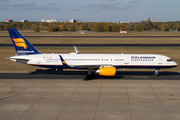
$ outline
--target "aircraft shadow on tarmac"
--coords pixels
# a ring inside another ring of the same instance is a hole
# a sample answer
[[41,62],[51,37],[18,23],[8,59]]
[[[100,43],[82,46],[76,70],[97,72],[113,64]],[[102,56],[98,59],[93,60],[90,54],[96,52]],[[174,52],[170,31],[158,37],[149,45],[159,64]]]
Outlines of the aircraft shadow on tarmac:
[[[134,76],[146,76],[147,78],[160,79],[166,79],[164,78],[169,79],[173,77],[171,76],[180,76],[180,73],[176,72],[159,72],[159,74],[158,78],[155,78],[154,76],[154,72],[152,71],[137,71],[139,72],[135,71],[116,71],[116,75],[115,76],[111,76],[109,77],[105,76],[93,75],[89,77],[85,76],[87,75],[87,71],[66,71],[60,70],[56,71],[52,69],[43,70],[39,69],[38,69],[35,71],[30,73],[31,75],[38,74],[53,75],[57,75],[62,77],[63,75],[63,78],[67,78],[67,79],[71,77],[74,78],[78,77],[79,78],[84,78],[84,80],[88,80],[105,79],[130,79],[135,78]],[[144,77],[140,77],[142,78]],[[179,80],[179,77],[178,78]]]
[[64,80],[66,79],[71,80],[75,79],[90,80],[95,80],[99,79],[108,80],[135,80],[133,79],[142,80],[180,80],[180,73],[176,72],[159,72],[159,76],[158,77],[154,77],[154,72],[152,71],[143,71],[139,72],[135,71],[117,71],[115,76],[111,76],[109,77],[105,76],[93,75],[89,77],[87,77],[87,71],[83,71],[77,70],[79,71],[73,71],[69,70],[65,71],[60,70],[56,71],[51,69],[45,70],[37,69],[39,70],[28,72],[30,73],[0,73],[0,78],[3,79],[43,79],[59,79]]
[[[69,71],[57,70],[57,71],[53,69],[49,69],[45,70],[41,69],[37,69],[36,71],[30,73],[33,74],[59,74],[64,75],[62,74],[71,75],[86,75],[87,73],[87,71],[79,71],[81,70],[77,71]],[[116,71],[116,75],[154,75],[154,72],[152,71]],[[163,72],[159,71],[159,75],[161,76],[168,75],[180,75],[180,73],[178,72]]]

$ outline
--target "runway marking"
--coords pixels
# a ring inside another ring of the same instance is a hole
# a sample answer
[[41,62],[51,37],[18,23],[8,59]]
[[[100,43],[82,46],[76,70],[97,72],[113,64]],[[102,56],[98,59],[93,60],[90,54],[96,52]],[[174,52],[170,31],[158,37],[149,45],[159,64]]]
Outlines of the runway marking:
[[134,76],[134,78],[146,78],[147,80],[148,76]]
[[6,96],[7,95],[11,93],[17,92],[25,89],[31,87],[43,84],[51,83],[52,81],[51,82],[41,83],[36,84],[22,88],[14,91],[15,87],[14,85],[8,82],[0,80],[0,82],[4,82],[12,86],[12,90],[11,91],[6,93],[2,95],[0,95],[0,97]]
[[148,78],[148,76],[142,76],[142,78]]
[[8,82],[1,80],[0,81],[0,82],[4,82],[12,86],[12,90],[11,91],[6,93],[2,95],[0,95],[0,97],[6,96],[7,95],[11,93],[13,93],[13,92],[15,88],[16,87],[12,84]]
[[[37,100],[41,99],[46,100],[70,100],[68,99],[75,100],[88,100],[86,101],[91,100],[97,100],[99,99],[97,98],[13,98],[11,99],[18,100]],[[151,101],[149,100],[154,101],[160,100],[165,101],[169,101],[174,100],[175,101],[179,101],[180,99],[171,98],[165,99],[152,99],[141,98],[137,99],[129,99],[130,100],[135,100],[133,101],[140,100],[144,100]],[[129,100],[125,98],[100,98],[99,100],[108,100],[106,101],[111,100],[124,100],[122,101],[127,100]]]
[[134,78],[141,78],[141,76],[134,76]]
[[23,90],[27,88],[28,88],[39,85],[44,84],[51,83],[52,81],[51,82],[41,83],[36,84],[22,88],[15,91],[13,91],[13,93],[16,92]]
[[[25,89],[28,88],[35,86],[42,85],[43,84],[52,83],[56,81],[51,81],[49,82],[43,83],[39,83],[32,85],[19,89],[12,92],[11,93],[17,92]],[[57,82],[59,82],[58,80]],[[13,86],[14,86],[14,85],[13,84]],[[1,96],[0,95],[0,97],[1,97]]]

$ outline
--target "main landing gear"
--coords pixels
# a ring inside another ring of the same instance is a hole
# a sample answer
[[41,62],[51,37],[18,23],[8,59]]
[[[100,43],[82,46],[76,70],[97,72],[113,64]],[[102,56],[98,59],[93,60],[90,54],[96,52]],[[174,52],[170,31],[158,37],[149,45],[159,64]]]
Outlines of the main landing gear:
[[158,69],[159,70],[161,69],[157,68],[155,70],[154,76],[156,77],[160,76],[159,75]]
[[93,69],[92,68],[88,68],[88,70],[87,74],[86,79],[91,79],[92,78],[94,74],[93,73]]

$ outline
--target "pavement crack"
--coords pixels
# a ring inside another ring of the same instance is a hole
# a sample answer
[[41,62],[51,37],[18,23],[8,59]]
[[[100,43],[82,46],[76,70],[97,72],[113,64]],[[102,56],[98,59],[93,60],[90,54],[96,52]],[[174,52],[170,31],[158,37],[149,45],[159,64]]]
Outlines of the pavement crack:
[[58,118],[61,114],[61,113],[64,109],[68,103],[71,99],[78,86],[81,81],[80,79],[77,85],[69,98],[66,103],[63,107],[59,114],[57,116],[55,120],[59,119]]
[[128,101],[129,107],[131,118],[131,120],[132,120],[132,114],[130,101],[128,89],[127,82],[127,80],[125,80],[127,93]]
[[[57,80],[54,84],[54,85],[52,85],[49,89],[49,90],[48,90],[43,94],[45,95],[41,95],[43,96],[35,102],[32,106],[19,117],[18,120],[22,118],[29,110],[41,100],[42,100],[43,97],[47,94],[52,87],[53,89],[53,86],[59,81]],[[21,90],[21,92],[22,92],[22,91]]]
[[169,120],[171,120],[165,109],[157,96],[157,95],[154,90],[150,82],[149,81],[148,79],[149,86],[150,84],[152,91],[153,89],[154,94],[156,97],[159,103],[167,116]]
[[95,111],[93,116],[93,120],[95,119],[96,114],[99,102],[100,98],[101,91],[103,82],[103,80],[102,80],[100,88],[99,94],[96,106]]

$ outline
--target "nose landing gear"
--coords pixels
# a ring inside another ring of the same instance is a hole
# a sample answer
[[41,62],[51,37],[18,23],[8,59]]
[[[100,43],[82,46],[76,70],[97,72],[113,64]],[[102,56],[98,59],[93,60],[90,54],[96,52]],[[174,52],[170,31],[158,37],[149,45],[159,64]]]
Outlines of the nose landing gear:
[[157,68],[155,70],[154,76],[156,77],[160,76],[159,75],[158,69],[159,70],[161,69]]

